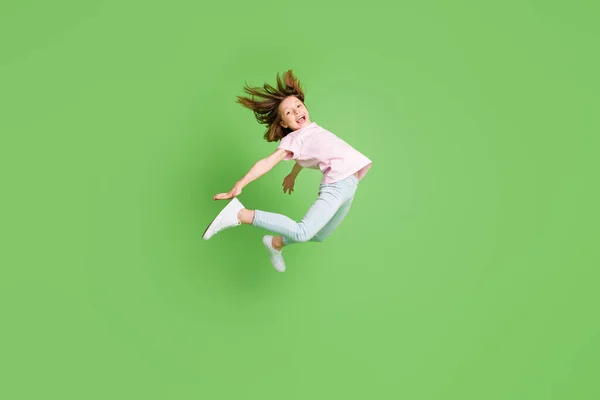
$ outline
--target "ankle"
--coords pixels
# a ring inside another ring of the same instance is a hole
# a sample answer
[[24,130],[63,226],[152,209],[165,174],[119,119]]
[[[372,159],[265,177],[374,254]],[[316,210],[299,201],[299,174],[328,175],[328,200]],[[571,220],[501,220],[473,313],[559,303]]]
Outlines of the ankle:
[[241,224],[252,224],[254,220],[254,212],[253,210],[241,209],[238,213],[237,217]]
[[284,246],[284,244],[281,236],[275,236],[277,237],[273,237],[272,244],[273,248],[278,251],[280,251]]

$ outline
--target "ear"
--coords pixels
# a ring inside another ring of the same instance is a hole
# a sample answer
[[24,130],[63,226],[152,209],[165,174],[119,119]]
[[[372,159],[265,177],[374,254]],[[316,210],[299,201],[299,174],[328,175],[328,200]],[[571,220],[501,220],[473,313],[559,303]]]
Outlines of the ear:
[[287,129],[289,127],[285,125],[283,120],[280,120],[280,124],[282,127]]

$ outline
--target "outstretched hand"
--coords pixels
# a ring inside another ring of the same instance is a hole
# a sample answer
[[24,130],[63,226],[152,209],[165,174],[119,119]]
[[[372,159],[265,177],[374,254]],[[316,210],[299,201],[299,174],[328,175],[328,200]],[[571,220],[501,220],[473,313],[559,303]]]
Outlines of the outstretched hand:
[[230,191],[226,193],[222,193],[218,194],[213,197],[213,200],[219,200],[230,199],[239,196],[242,192],[242,188],[237,185],[235,185]]
[[291,196],[291,194],[294,190],[295,176],[291,174],[288,174],[284,179],[282,184],[283,188],[283,192],[286,193],[286,190]]

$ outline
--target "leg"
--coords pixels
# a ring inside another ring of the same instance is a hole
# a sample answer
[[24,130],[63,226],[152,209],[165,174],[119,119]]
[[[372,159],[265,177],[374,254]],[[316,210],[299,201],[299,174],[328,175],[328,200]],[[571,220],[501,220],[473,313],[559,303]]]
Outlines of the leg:
[[352,198],[344,204],[339,209],[332,219],[309,241],[314,242],[322,242],[327,239],[340,224],[343,220],[349,211],[353,202],[353,198]]
[[[243,209],[239,211],[238,216],[239,221],[243,224],[248,224],[252,225],[254,220],[254,216],[255,214],[254,210]],[[283,236],[274,236],[272,242],[272,247],[277,250],[281,250],[284,246],[283,239],[282,241]]]
[[288,244],[294,242],[307,242],[325,226],[337,212],[340,207],[346,200],[341,192],[333,186],[324,185],[321,189],[318,198],[300,222],[298,223],[283,215],[256,210],[252,224],[277,233],[284,237],[283,244]]

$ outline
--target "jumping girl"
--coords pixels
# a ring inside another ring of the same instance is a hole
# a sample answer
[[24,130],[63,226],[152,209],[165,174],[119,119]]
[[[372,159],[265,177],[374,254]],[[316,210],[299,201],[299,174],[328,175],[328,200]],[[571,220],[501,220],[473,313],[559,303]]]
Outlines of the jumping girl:
[[[365,176],[372,164],[371,160],[338,137],[310,120],[309,113],[304,103],[305,96],[298,80],[290,69],[283,76],[283,81],[277,73],[277,88],[265,83],[262,88],[245,86],[244,90],[251,98],[237,96],[237,102],[253,111],[258,122],[268,126],[263,138],[269,142],[281,141],[278,147],[270,156],[258,161],[233,187],[229,192],[215,195],[214,200],[232,199],[209,225],[202,238],[207,240],[222,230],[242,224],[254,225],[276,233],[280,236],[264,236],[263,243],[270,255],[272,265],[279,272],[285,272],[285,265],[282,255],[282,248],[287,245],[306,241],[323,242],[337,228],[349,211],[360,180]],[[303,168],[319,169],[323,175],[320,185],[317,199],[299,223],[283,215],[257,210],[247,210],[237,198],[244,187],[266,173],[283,160],[295,160],[295,164],[290,174],[285,177],[282,184],[284,193],[292,194],[296,177]]]

